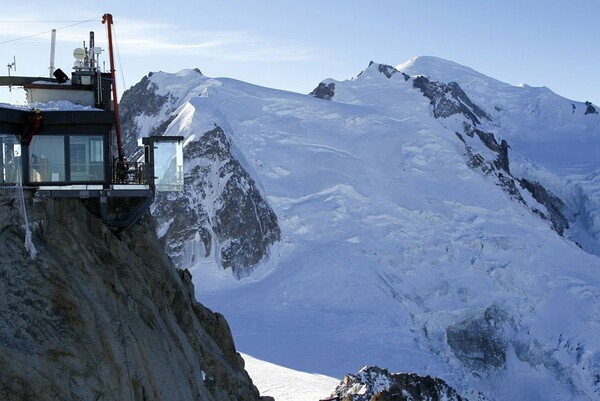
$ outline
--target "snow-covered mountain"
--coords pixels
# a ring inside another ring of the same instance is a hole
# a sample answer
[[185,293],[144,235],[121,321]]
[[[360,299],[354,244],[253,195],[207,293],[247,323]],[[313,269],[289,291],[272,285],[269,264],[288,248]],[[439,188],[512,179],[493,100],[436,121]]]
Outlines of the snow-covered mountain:
[[149,133],[186,136],[186,192],[159,198],[154,207],[159,233],[177,264],[193,270],[198,299],[227,316],[239,349],[253,357],[292,369],[338,377],[367,365],[439,377],[468,399],[589,400],[600,396],[600,121],[596,105],[564,99],[547,89],[507,85],[458,64],[432,57],[419,57],[396,67],[373,63],[355,78],[346,81],[324,80],[310,96],[269,89],[229,79],[204,77],[199,70],[151,74],[122,96],[124,130],[130,142]]

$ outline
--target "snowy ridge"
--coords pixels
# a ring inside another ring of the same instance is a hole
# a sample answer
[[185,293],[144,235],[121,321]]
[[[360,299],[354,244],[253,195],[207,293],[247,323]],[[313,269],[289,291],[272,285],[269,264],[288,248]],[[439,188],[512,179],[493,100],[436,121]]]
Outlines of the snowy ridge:
[[539,140],[541,136],[529,137],[542,132],[538,129],[529,130],[523,123],[540,124],[549,129],[551,134],[545,133],[542,138],[552,137],[561,133],[564,129],[578,127],[592,129],[586,134],[598,138],[597,120],[583,118],[587,107],[584,102],[569,100],[556,94],[546,87],[532,87],[527,85],[513,86],[486,76],[472,69],[447,60],[429,56],[414,58],[395,67],[400,71],[412,76],[424,75],[431,79],[443,82],[457,82],[475,103],[482,106],[496,120],[508,124],[512,122],[510,126],[513,130],[508,134]]
[[[394,400],[429,401],[433,400],[448,401],[463,401],[462,397],[453,389],[440,379],[420,376],[411,373],[391,374],[385,369],[371,366],[365,366],[356,374],[347,374],[335,390],[333,396],[343,400],[352,401]],[[485,401],[484,397],[478,397],[478,401]]]
[[[592,400],[600,394],[600,339],[597,334],[600,327],[600,259],[553,231],[549,223],[531,211],[532,204],[542,211],[548,211],[516,183],[524,203],[498,185],[503,169],[491,175],[469,165],[465,142],[490,165],[499,154],[489,149],[477,135],[459,140],[455,133],[463,129],[464,118],[458,115],[436,119],[429,99],[413,83],[419,74],[445,84],[456,81],[471,101],[491,117],[477,127],[508,143],[512,177],[536,180],[562,199],[578,217],[564,237],[576,232],[587,240],[583,247],[592,253],[598,243],[598,159],[600,120],[597,114],[584,114],[584,104],[563,99],[546,89],[513,87],[454,64],[432,58],[419,59],[391,71],[374,62],[353,81],[323,81],[334,90],[329,100],[269,89],[229,79],[213,79],[196,74],[154,74],[147,79],[168,102],[144,124],[143,136],[160,122],[167,122],[164,132],[197,139],[218,125],[227,137],[236,156],[276,214],[282,237],[249,277],[238,281],[218,266],[212,255],[195,254],[192,266],[198,299],[226,315],[240,350],[259,359],[296,370],[340,377],[367,364],[439,377],[467,398],[480,392],[491,399]],[[547,150],[564,143],[558,158]],[[470,337],[473,330],[481,335],[477,341]]]

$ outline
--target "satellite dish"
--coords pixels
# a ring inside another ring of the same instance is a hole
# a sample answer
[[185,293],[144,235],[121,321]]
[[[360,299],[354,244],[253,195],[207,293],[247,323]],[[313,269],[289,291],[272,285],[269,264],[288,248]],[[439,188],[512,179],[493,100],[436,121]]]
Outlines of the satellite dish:
[[82,61],[78,59],[78,60],[75,61],[73,67],[76,68],[83,68],[84,66],[84,65],[83,61]]
[[73,52],[73,57],[77,60],[82,60],[85,58],[86,54],[85,50],[82,48],[75,48]]

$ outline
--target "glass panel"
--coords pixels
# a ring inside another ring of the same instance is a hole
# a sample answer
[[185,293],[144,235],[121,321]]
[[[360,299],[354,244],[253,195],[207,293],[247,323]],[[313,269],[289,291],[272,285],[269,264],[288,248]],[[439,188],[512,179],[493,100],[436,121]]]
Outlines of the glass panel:
[[15,184],[20,180],[21,156],[21,146],[16,137],[12,135],[4,135],[0,134],[0,185],[10,185]]
[[65,136],[43,136],[39,135],[33,137],[30,146],[30,182],[56,182],[65,181],[65,161],[64,146]]
[[156,142],[154,149],[154,168],[156,191],[183,191],[183,147],[181,142]]
[[104,141],[102,136],[70,136],[70,165],[71,181],[76,182],[87,182],[104,181]]

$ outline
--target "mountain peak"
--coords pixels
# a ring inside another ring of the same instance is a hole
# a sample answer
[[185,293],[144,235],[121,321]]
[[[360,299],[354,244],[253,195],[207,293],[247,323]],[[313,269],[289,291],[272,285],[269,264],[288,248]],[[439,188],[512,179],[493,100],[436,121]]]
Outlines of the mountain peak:
[[410,59],[405,62],[400,64],[395,67],[396,70],[400,71],[412,76],[419,75],[425,75],[437,80],[441,80],[445,82],[453,81],[466,76],[482,76],[482,74],[473,69],[449,60],[433,56],[418,56]]
[[[383,64],[377,63],[373,61],[370,61],[368,67],[358,75],[359,77],[367,72],[373,71],[376,75],[380,73],[384,75],[388,78],[391,78],[395,74],[400,72],[394,67],[390,65]],[[405,74],[401,74],[404,75],[404,80],[408,80],[410,78]]]

